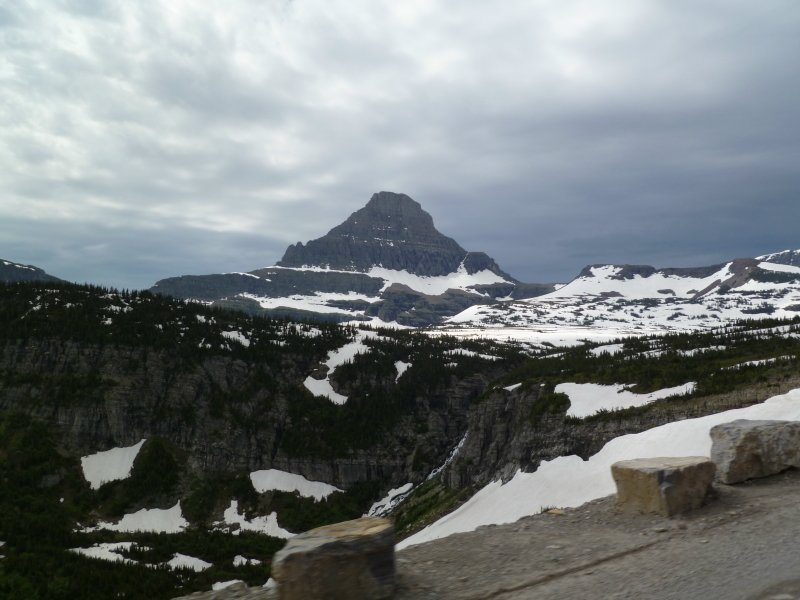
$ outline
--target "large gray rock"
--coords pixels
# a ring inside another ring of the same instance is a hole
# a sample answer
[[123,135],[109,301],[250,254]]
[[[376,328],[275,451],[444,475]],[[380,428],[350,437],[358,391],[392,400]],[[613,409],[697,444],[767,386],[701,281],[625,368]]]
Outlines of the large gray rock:
[[611,468],[613,477],[617,486],[617,508],[624,512],[647,513],[657,513],[667,517],[683,513],[701,507],[710,490],[715,471],[715,465],[706,457],[659,457],[621,461],[613,464]]
[[760,420],[738,420],[715,426],[709,431],[712,439],[711,458],[717,466],[717,478],[724,483],[734,483],[778,473],[792,467],[800,467],[800,422]]
[[377,600],[393,597],[395,583],[394,528],[390,521],[380,518],[367,517],[313,529],[290,539],[286,546],[273,557],[271,574],[276,583],[280,600]]

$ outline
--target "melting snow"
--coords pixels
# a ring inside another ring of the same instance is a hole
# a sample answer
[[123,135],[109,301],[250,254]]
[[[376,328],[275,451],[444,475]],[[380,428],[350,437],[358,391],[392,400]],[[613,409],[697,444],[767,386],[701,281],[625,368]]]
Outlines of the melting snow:
[[395,366],[397,374],[395,381],[398,381],[403,374],[412,366],[412,363],[408,363],[401,361],[396,361]]
[[518,383],[503,387],[503,389],[510,392],[522,386],[522,383]]
[[237,535],[239,531],[256,531],[276,538],[287,539],[293,537],[294,534],[280,527],[277,521],[277,513],[273,512],[266,516],[262,516],[249,520],[243,515],[238,513],[238,501],[232,499],[229,508],[225,510],[223,517],[225,525],[239,525],[239,530],[235,530],[231,533]]
[[398,488],[391,489],[384,498],[372,504],[371,508],[367,512],[366,516],[383,516],[387,514],[408,496],[414,487],[412,483],[408,483]]
[[212,564],[195,557],[190,556],[178,553],[175,553],[172,559],[165,564],[174,570],[179,569],[189,569],[196,572],[200,572],[210,568]]
[[118,552],[121,550],[128,551],[133,547],[139,547],[135,542],[119,542],[115,543],[97,543],[88,548],[72,548],[68,551],[90,558],[112,562],[120,562],[128,564],[137,564],[137,561],[125,557]]
[[97,489],[106,482],[125,479],[130,476],[133,464],[142,446],[146,440],[142,440],[133,446],[116,448],[86,456],[81,458],[81,463],[85,479],[89,482],[91,489]]
[[376,332],[364,330],[356,331],[354,340],[338,349],[329,352],[328,357],[324,364],[328,367],[327,375],[321,381],[310,376],[306,378],[303,385],[316,396],[323,396],[327,397],[336,404],[344,404],[349,398],[333,390],[329,378],[336,368],[353,359],[357,354],[369,352],[369,347],[363,343],[364,339],[380,337]]
[[304,476],[274,469],[251,472],[250,478],[254,488],[257,492],[262,493],[272,490],[291,492],[298,492],[301,496],[314,498],[317,502],[333,493],[344,491],[334,486],[323,482],[307,480]]
[[444,537],[458,532],[473,531],[479,526],[514,522],[522,517],[536,514],[546,507],[573,507],[616,492],[609,466],[616,461],[663,456],[709,456],[711,444],[709,431],[712,426],[738,419],[800,420],[800,388],[772,398],[763,403],[699,418],[669,423],[640,433],[621,436],[610,441],[586,462],[577,456],[563,456],[550,461],[543,461],[537,471],[530,473],[519,472],[504,486],[500,480],[488,484],[457,510],[398,544],[398,549]]
[[217,582],[212,584],[212,591],[219,591],[240,583],[244,583],[243,581],[238,579],[233,579],[235,580],[230,580],[222,582]]
[[262,564],[260,560],[252,558],[252,559],[247,558],[241,555],[236,555],[233,560],[233,564],[235,567],[249,565],[257,565]]
[[222,331],[222,336],[226,338],[237,342],[241,344],[246,347],[249,347],[251,342],[249,338],[239,331]]
[[590,350],[590,354],[594,356],[599,356],[603,354],[614,355],[619,353],[624,350],[624,344],[619,343],[615,344],[610,344],[599,346]]

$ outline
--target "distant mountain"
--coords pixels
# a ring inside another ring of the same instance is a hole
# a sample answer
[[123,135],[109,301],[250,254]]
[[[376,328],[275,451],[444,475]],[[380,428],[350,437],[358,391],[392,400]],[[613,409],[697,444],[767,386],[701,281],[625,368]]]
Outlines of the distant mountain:
[[16,263],[6,260],[0,259],[0,282],[9,283],[24,281],[63,281],[53,276],[48,274],[43,270],[35,266]]
[[758,259],[762,261],[793,266],[800,266],[800,250],[785,250],[783,251],[758,257]]
[[469,252],[435,228],[431,215],[409,196],[385,191],[374,194],[366,205],[320,238],[288,247],[282,259],[274,266],[246,272],[168,278],[157,282],[150,291],[256,313],[301,317],[318,317],[339,321],[378,319],[413,326],[432,325],[473,305],[504,299],[533,297],[556,289],[552,284],[523,284],[502,270],[492,258],[482,252]]
[[797,264],[798,252],[787,251],[757,258],[741,258],[722,264],[703,267],[657,269],[653,266],[598,264],[586,266],[573,281],[551,293],[526,300],[471,307],[447,320],[448,325],[461,327],[468,326],[484,328],[490,326],[583,328],[587,331],[625,334],[715,327],[739,319],[772,317],[777,318],[792,318],[800,315],[800,268]]

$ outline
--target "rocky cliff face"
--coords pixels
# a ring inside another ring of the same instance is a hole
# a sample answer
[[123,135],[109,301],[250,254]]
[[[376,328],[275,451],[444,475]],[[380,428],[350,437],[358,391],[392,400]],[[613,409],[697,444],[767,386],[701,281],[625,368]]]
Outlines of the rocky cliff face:
[[[463,366],[444,368],[456,359],[438,353],[449,345],[422,336],[413,339],[405,333],[372,334],[370,343],[341,367],[331,370],[323,365],[328,355],[352,341],[353,332],[332,325],[298,326],[234,316],[157,297],[121,298],[101,291],[69,286],[50,290],[40,287],[0,289],[0,311],[8,321],[0,336],[0,410],[20,411],[57,425],[71,454],[84,455],[114,447],[129,446],[144,438],[160,437],[185,453],[188,469],[195,474],[241,473],[274,467],[346,489],[359,482],[379,482],[388,486],[422,478],[442,461],[466,426],[467,408],[503,366],[487,360],[468,360]],[[338,407],[327,398],[313,395],[303,382],[315,372],[329,377],[335,390],[351,399]],[[411,366],[399,377],[395,364],[399,359]]]

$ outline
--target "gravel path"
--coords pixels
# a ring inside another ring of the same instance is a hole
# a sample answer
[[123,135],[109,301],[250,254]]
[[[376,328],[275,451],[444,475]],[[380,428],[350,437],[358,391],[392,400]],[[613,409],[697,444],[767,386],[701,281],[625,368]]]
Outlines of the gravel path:
[[789,600],[800,598],[800,474],[796,471],[746,484],[718,487],[719,497],[706,507],[680,519],[615,514],[611,496],[568,511],[563,515],[543,514],[521,520],[514,524],[486,528],[407,549],[399,553],[399,599],[474,599],[495,598],[499,600],[595,598],[700,599],[758,599]]

